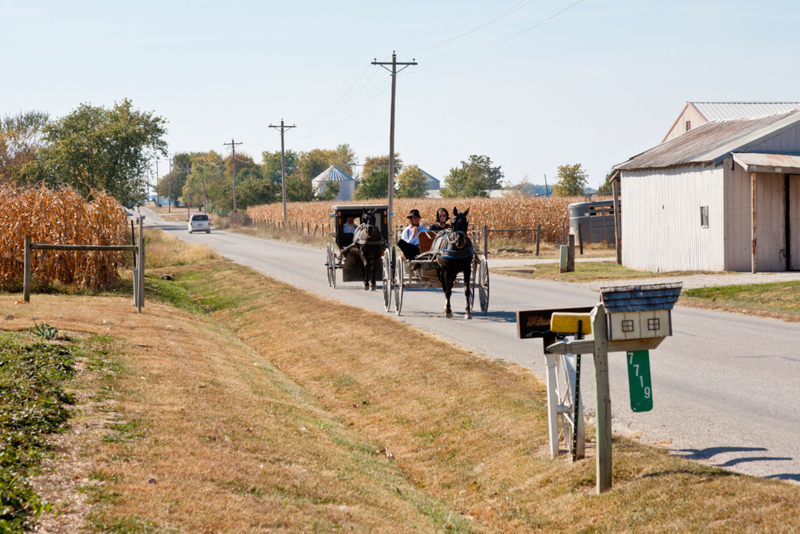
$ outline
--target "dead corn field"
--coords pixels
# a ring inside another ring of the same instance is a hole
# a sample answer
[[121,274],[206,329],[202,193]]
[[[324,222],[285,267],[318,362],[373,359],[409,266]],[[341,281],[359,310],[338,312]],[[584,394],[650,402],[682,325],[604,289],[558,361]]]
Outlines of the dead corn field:
[[[461,211],[470,208],[469,218],[471,227],[476,229],[485,226],[494,230],[534,229],[541,225],[541,239],[546,242],[556,243],[561,241],[563,227],[568,228],[569,220],[567,207],[569,203],[583,201],[583,197],[553,197],[547,198],[525,197],[509,197],[505,198],[413,199],[402,198],[394,200],[395,224],[405,223],[405,216],[413,209],[418,209],[422,215],[422,224],[433,222],[436,210],[440,207],[445,207],[452,215],[453,207],[457,207]],[[287,219],[293,223],[310,224],[311,230],[318,226],[325,229],[334,222],[330,216],[333,205],[370,204],[386,204],[388,199],[374,199],[370,201],[287,203]],[[283,221],[283,208],[281,202],[272,204],[250,207],[246,210],[248,217],[256,222]],[[535,240],[534,232],[505,233],[503,237]]]
[[[55,191],[43,187],[20,190],[5,186],[0,188],[0,289],[15,291],[22,287],[24,272],[24,236],[29,235],[33,243],[43,244],[96,245],[112,245],[127,244],[127,219],[124,210],[114,198],[104,193],[96,194],[93,201],[88,202],[74,190],[66,188]],[[41,288],[53,283],[98,289],[111,287],[119,278],[118,268],[124,261],[123,252],[65,251],[33,250],[31,258],[32,281]]]

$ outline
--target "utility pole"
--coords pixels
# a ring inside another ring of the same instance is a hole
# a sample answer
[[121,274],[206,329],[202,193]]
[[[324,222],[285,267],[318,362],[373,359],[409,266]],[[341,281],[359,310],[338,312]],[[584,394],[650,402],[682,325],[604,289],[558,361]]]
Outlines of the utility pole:
[[207,214],[206,202],[206,198],[205,177],[205,161],[202,166],[202,170],[203,196],[203,212]]
[[156,193],[156,207],[160,207],[159,196],[157,191],[159,176],[158,167],[158,163],[159,159],[157,156],[156,161],[156,188],[155,186],[154,190]]
[[190,205],[191,207],[190,198],[190,173],[187,173],[186,179],[187,195],[186,199],[187,201],[187,221],[191,221]]
[[[388,189],[388,230],[388,234],[390,237],[394,235],[393,226],[393,198],[394,176],[394,161],[395,157],[394,142],[395,108],[396,82],[396,74],[409,66],[418,64],[412,58],[412,62],[397,62],[396,57],[396,53],[393,51],[391,63],[373,61],[372,64],[381,66],[391,73],[392,80],[390,126],[389,168]],[[399,71],[397,69],[398,65],[403,66]],[[386,66],[391,64],[391,70]]]
[[168,212],[171,213],[172,194],[171,185],[172,166],[173,158],[170,158],[170,169],[168,183],[169,190],[168,193]]
[[295,125],[289,126],[284,126],[284,121],[282,118],[280,126],[270,124],[269,127],[272,128],[279,129],[281,136],[281,159],[282,181],[283,218],[285,224],[287,220],[286,189],[285,170],[284,132],[284,131],[296,127]]
[[225,147],[226,146],[230,145],[232,150],[232,161],[233,169],[232,167],[233,181],[233,212],[237,213],[236,188],[236,180],[235,163],[236,159],[235,154],[235,146],[243,144],[244,143],[235,143],[233,137],[231,143],[224,143]]

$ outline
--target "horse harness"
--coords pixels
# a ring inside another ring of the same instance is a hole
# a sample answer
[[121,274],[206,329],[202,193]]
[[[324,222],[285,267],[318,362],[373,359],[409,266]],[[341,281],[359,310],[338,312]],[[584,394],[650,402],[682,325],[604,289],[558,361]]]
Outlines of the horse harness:
[[[465,259],[473,256],[473,248],[470,241],[466,238],[466,234],[460,230],[458,231],[448,229],[440,232],[436,237],[431,248],[434,258],[438,255],[447,260],[456,260]],[[470,245],[460,249],[456,248],[459,236],[463,236]]]

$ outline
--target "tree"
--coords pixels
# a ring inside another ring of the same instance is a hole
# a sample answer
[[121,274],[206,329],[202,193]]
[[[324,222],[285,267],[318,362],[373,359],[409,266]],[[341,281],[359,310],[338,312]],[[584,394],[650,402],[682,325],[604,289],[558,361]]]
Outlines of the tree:
[[110,109],[83,104],[70,114],[54,122],[48,123],[44,130],[45,145],[39,151],[37,159],[37,169],[31,171],[31,175],[44,177],[51,185],[64,184],[72,186],[88,198],[93,191],[105,190],[125,206],[131,207],[145,198],[147,186],[146,176],[150,168],[150,160],[158,154],[167,155],[165,120],[151,113],[134,110],[130,100],[125,99]]
[[172,159],[171,171],[160,178],[155,188],[156,192],[159,196],[167,198],[170,204],[174,204],[183,193],[188,175],[191,173],[193,156],[198,153],[184,153],[175,153]]
[[397,188],[397,198],[421,198],[426,197],[428,189],[428,177],[419,169],[418,165],[410,165],[402,170],[402,172],[398,175],[396,180]]
[[[365,159],[365,163],[362,170],[362,176],[366,176],[375,170],[387,170],[387,178],[388,180],[389,159],[389,155],[382,156],[369,156]],[[403,167],[403,162],[398,153],[396,153],[395,156],[394,168],[395,178]],[[388,185],[387,187],[387,196],[388,194]]]
[[598,190],[598,194],[603,195],[609,195],[613,194],[612,186],[611,182],[611,178],[613,171],[606,174],[605,180]]
[[[282,186],[282,178],[281,155],[281,151],[271,152],[266,151],[262,153],[262,173],[265,178],[280,187]],[[286,150],[284,153],[284,162],[286,175],[287,177],[298,172],[297,163],[299,157],[298,153],[292,150]]]
[[388,169],[374,169],[362,179],[355,193],[353,198],[357,200],[365,200],[375,198],[384,198],[388,197],[388,180],[389,174]]
[[183,189],[183,197],[186,198],[187,190],[191,193],[190,203],[194,206],[201,206],[203,202],[203,184],[205,180],[206,200],[206,210],[211,211],[222,207],[222,211],[226,212],[232,209],[232,182],[224,173],[224,159],[213,150],[206,153],[193,153],[190,162],[191,171],[187,178],[188,188]]
[[553,188],[553,195],[565,197],[570,196],[583,196],[587,183],[588,176],[582,168],[581,164],[565,165],[558,167],[557,181]]
[[340,182],[334,181],[326,181],[321,189],[315,196],[315,200],[322,201],[328,201],[335,200],[338,196],[341,189]]
[[46,112],[38,111],[20,112],[14,116],[6,116],[0,120],[0,182],[9,182],[13,183],[24,181],[23,170],[26,164],[35,162],[37,152],[43,145],[43,131],[49,120],[49,116]]
[[461,168],[453,168],[445,179],[445,187],[440,189],[440,195],[447,198],[462,197],[488,196],[487,191],[499,188],[504,176],[500,166],[492,167],[492,160],[487,156],[470,155],[468,162],[461,161]]

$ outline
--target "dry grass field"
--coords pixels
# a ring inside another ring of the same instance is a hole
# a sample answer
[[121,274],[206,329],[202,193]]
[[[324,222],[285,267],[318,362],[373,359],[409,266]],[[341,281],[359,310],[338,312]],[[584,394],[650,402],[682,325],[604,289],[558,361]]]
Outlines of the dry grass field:
[[[742,476],[670,456],[664,451],[619,438],[614,440],[614,490],[599,496],[594,493],[595,473],[591,428],[588,458],[576,464],[548,459],[544,385],[530,370],[484,358],[380,314],[369,313],[298,290],[202,251],[186,248],[175,262],[164,259],[150,267],[145,314],[135,315],[130,297],[33,295],[29,306],[14,306],[17,295],[0,293],[0,329],[20,331],[31,327],[31,316],[67,331],[97,355],[85,363],[75,386],[80,400],[71,431],[62,437],[55,457],[35,483],[60,513],[44,517],[47,532],[75,532],[69,526],[83,522],[95,532],[646,532],[800,532],[800,486]],[[175,244],[157,232],[149,233],[150,250],[158,259]],[[159,280],[167,272],[175,281]]]

